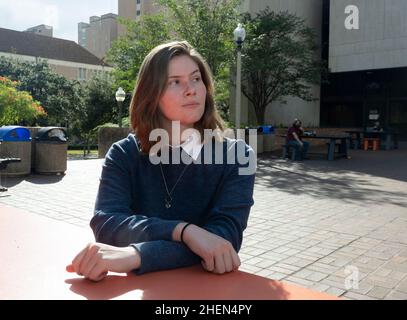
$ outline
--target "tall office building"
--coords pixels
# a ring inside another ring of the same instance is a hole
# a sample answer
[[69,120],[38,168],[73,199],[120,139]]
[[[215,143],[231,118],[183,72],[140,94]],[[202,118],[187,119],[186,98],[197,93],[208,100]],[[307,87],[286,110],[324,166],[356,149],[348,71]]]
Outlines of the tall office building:
[[371,126],[377,117],[382,127],[396,129],[407,137],[407,2],[403,0],[356,0],[351,2],[346,0],[324,1],[323,30],[324,51],[323,58],[328,59],[331,72],[329,76],[329,83],[322,86],[321,109],[321,126],[352,126],[361,127]]
[[110,13],[100,16],[93,16],[89,18],[89,23],[82,22],[78,23],[78,44],[85,48],[102,60],[106,55],[107,51],[111,48],[112,42],[116,40],[118,36],[118,28],[117,15],[115,14]]
[[[149,14],[153,14],[159,11],[160,7],[155,0],[118,0],[118,15],[123,18],[133,20],[138,20],[144,15]],[[126,34],[126,28],[119,24],[118,30],[119,36]]]
[[46,25],[42,24],[25,30],[25,32],[33,33],[36,34],[51,37],[53,37],[53,27],[51,26]]

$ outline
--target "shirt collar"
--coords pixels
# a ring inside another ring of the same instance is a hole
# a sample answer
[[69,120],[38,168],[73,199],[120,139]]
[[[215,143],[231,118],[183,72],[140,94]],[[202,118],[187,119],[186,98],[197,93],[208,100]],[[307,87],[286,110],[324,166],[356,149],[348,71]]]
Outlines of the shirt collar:
[[194,160],[197,160],[202,148],[202,144],[200,138],[200,136],[195,132],[193,132],[181,145],[175,146],[169,146],[173,148],[180,147]]

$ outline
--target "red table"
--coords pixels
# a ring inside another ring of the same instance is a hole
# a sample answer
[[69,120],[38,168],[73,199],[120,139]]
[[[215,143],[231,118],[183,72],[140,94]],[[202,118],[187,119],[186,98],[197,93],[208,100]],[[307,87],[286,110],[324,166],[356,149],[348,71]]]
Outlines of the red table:
[[95,283],[73,274],[67,273],[65,267],[78,252],[89,242],[93,240],[93,235],[89,228],[82,228],[63,222],[44,217],[0,204],[0,260],[2,264],[2,269],[0,273],[0,299],[122,299],[145,300],[153,299],[162,300],[260,300],[283,299],[338,299],[337,297],[239,271],[223,275],[217,275],[206,272],[199,266],[151,273],[139,276],[132,274],[120,274],[110,273],[103,281]]

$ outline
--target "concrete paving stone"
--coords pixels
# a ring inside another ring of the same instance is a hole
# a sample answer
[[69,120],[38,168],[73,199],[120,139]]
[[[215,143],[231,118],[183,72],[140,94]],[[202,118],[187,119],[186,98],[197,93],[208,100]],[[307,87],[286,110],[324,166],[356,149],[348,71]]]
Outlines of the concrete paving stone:
[[371,274],[364,279],[368,282],[376,286],[382,287],[390,289],[395,288],[399,283],[399,281],[386,277],[381,277]]
[[331,287],[327,286],[329,285],[325,285],[320,283],[315,283],[317,284],[312,285],[314,286],[308,287],[312,290],[320,292],[323,292]]
[[384,263],[383,266],[385,268],[404,273],[407,273],[407,262],[401,263],[393,262],[395,261],[391,260],[389,261]]
[[322,263],[328,264],[328,265],[334,261],[335,261],[335,258],[331,256],[327,256],[325,257],[320,259],[319,262]]
[[256,265],[264,260],[265,259],[260,258],[256,256],[257,257],[254,257],[245,261],[245,264],[254,265]]
[[337,271],[340,267],[335,266],[318,262],[316,262],[307,267],[308,269],[313,270],[319,272],[332,274]]
[[242,262],[246,260],[252,259],[254,257],[251,255],[243,253],[240,251],[238,255],[239,255],[239,257]]
[[350,292],[354,292],[354,293],[366,295],[369,291],[373,289],[374,285],[371,283],[365,280],[362,280],[357,283],[357,287],[353,288],[348,288],[349,293]]
[[288,281],[296,284],[302,286],[308,287],[308,288],[316,284],[315,283],[315,282],[307,280],[302,278],[296,277],[294,275],[290,275],[285,278],[284,281]]
[[294,272],[299,270],[302,268],[300,267],[289,264],[278,262],[280,263],[275,264],[271,267],[269,268],[272,269],[276,267],[279,267],[285,269],[290,270]]
[[392,271],[388,276],[389,278],[394,279],[400,281],[404,279],[407,279],[407,273],[396,271]]
[[341,281],[335,281],[327,278],[323,278],[319,283],[327,285],[331,287],[339,288],[339,289],[343,290],[347,289],[345,287],[345,283],[344,281],[340,282]]
[[404,292],[402,293],[407,293],[407,279],[404,280],[398,283],[397,287],[396,285],[396,290],[399,291]]
[[377,286],[374,286],[367,294],[368,296],[379,299],[383,299],[384,298],[389,294],[391,290],[390,289]]
[[277,261],[268,259],[261,259],[263,260],[255,264],[257,266],[263,268],[267,268],[271,266],[276,263],[277,263]]
[[277,262],[285,259],[289,257],[283,254],[280,254],[272,252],[267,252],[265,253],[258,256],[265,259],[267,259],[272,260]]
[[268,269],[274,272],[282,273],[287,275],[291,275],[291,274],[295,273],[296,270],[292,270],[275,265],[272,266],[268,268]]
[[381,277],[385,277],[389,276],[392,271],[391,269],[380,268],[376,270],[372,273],[372,275]]
[[326,293],[339,297],[343,295],[346,291],[340,288],[333,287],[329,287],[329,288],[325,290]]
[[267,269],[263,269],[255,273],[256,275],[268,278],[270,278],[270,274],[271,276],[274,272]]
[[318,282],[325,278],[326,278],[330,275],[325,273],[319,272],[311,272],[313,273],[309,275],[306,279],[316,282]]
[[332,262],[328,264],[331,264],[329,265],[340,267],[344,267],[350,265],[352,260],[351,259],[337,258]]
[[277,272],[273,272],[266,277],[274,280],[278,280],[279,281],[285,279],[288,275],[283,273]]
[[374,251],[366,251],[368,252],[364,253],[365,256],[379,259],[383,260],[387,260],[391,259],[394,255],[393,253],[380,252]]
[[384,298],[387,300],[407,300],[407,293],[401,292],[394,290],[396,291],[392,291]]
[[359,294],[352,292],[346,292],[343,297],[355,300],[379,300],[376,298],[370,297],[366,295]]
[[294,273],[293,276],[300,278],[307,279],[307,277],[313,273],[314,271],[306,269],[302,269],[299,271]]
[[282,254],[290,250],[290,248],[284,247],[280,247],[272,250],[273,253]]
[[256,267],[258,266],[249,265],[244,263],[243,262],[239,268],[239,270],[250,273],[254,273],[259,271],[263,269],[264,268]]

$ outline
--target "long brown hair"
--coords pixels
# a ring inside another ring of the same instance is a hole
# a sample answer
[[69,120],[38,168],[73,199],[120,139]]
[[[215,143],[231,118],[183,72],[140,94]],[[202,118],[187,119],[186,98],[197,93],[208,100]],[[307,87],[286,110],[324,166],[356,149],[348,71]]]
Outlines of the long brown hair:
[[149,135],[152,130],[160,127],[160,116],[159,101],[167,86],[168,70],[169,63],[173,57],[184,55],[189,57],[198,65],[202,78],[207,90],[204,115],[201,118],[194,126],[204,138],[204,129],[224,129],[223,121],[216,110],[214,100],[214,89],[212,75],[209,67],[203,57],[186,41],[177,41],[160,45],[154,48],[145,58],[141,66],[136,83],[130,107],[130,117],[132,128],[140,142],[142,153],[148,153],[150,149],[156,142],[149,140]]

